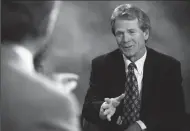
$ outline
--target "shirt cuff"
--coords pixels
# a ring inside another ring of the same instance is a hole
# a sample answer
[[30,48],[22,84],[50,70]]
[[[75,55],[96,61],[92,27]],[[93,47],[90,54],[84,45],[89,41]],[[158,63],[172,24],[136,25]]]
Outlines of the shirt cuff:
[[140,120],[137,120],[139,121],[135,121],[138,123],[142,130],[145,130],[147,128],[145,124]]

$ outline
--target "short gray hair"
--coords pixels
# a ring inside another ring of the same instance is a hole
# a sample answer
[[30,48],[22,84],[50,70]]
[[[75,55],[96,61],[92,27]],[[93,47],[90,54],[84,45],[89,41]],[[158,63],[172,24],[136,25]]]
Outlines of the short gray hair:
[[144,11],[137,7],[130,4],[124,4],[117,6],[114,10],[111,17],[111,24],[112,32],[115,36],[115,23],[116,19],[121,18],[129,20],[133,20],[137,18],[138,20],[139,26],[140,28],[143,32],[147,30],[150,32],[151,27],[150,22],[150,20],[148,16]]

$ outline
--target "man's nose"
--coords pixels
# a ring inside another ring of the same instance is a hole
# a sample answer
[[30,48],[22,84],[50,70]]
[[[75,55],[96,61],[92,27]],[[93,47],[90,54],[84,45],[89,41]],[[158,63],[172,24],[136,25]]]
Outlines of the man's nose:
[[123,38],[123,42],[127,42],[126,43],[130,41],[131,38],[129,34],[128,33],[124,33]]

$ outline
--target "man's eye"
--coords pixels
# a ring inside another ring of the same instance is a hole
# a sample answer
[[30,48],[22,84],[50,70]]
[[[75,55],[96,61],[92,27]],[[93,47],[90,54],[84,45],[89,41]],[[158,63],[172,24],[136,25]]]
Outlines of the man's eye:
[[137,33],[134,31],[129,31],[130,35],[131,34]]
[[116,32],[117,37],[118,36],[122,35],[122,32]]

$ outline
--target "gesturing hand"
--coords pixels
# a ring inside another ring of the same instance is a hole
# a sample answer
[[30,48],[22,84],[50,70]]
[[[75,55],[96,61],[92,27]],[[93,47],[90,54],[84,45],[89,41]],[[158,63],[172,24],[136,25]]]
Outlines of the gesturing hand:
[[53,75],[52,73],[52,77],[56,82],[56,88],[58,88],[66,93],[72,92],[77,86],[77,81],[79,77],[77,74],[69,73],[54,73]]
[[121,94],[120,96],[113,98],[106,98],[104,99],[105,101],[102,105],[100,109],[100,114],[99,114],[101,119],[106,119],[106,117],[108,121],[111,121],[111,118],[114,114],[116,110],[116,107],[120,104],[121,100],[125,97],[125,94]]

